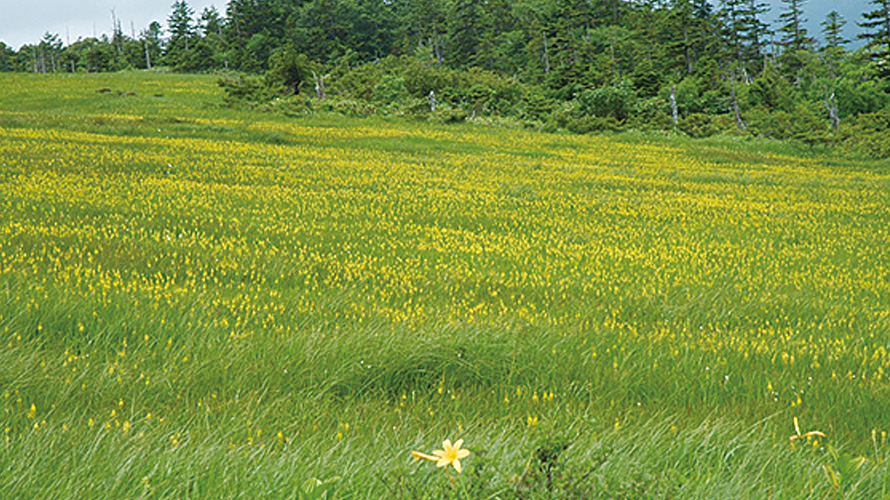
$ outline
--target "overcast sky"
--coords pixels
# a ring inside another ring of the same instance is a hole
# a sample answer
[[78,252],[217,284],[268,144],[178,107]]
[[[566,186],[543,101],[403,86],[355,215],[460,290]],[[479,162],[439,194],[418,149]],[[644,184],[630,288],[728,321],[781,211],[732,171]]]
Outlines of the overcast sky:
[[[174,0],[0,0],[0,40],[17,50],[23,44],[38,43],[46,31],[58,34],[64,44],[76,42],[78,38],[85,38],[106,33],[110,34],[112,30],[112,8],[120,20],[122,29],[127,36],[131,36],[131,22],[137,34],[153,21],[157,20],[165,27]],[[197,15],[207,6],[214,5],[221,14],[225,14],[226,0],[188,0],[189,5]]]
[[[130,36],[132,24],[137,34],[152,21],[156,20],[166,27],[166,20],[170,13],[173,0],[0,0],[0,40],[17,49],[23,44],[37,43],[46,31],[58,34],[64,43],[74,42],[78,39],[111,32],[113,8],[121,22],[122,29]],[[808,27],[812,35],[819,35],[820,29],[819,24],[830,10],[837,9],[848,22],[844,35],[853,41],[858,30],[855,22],[861,20],[861,14],[868,9],[868,0],[808,0],[805,6],[805,13],[809,20]],[[225,14],[226,0],[190,0],[189,4],[197,14],[209,5],[215,5],[221,14]],[[773,20],[781,10],[781,0],[763,0],[773,8],[766,18]],[[712,5],[718,0],[711,0]]]

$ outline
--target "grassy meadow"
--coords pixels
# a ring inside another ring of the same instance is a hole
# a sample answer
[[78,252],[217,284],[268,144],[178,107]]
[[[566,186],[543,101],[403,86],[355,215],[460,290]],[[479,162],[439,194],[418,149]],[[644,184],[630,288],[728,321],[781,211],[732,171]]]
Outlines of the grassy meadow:
[[[0,76],[0,499],[237,498],[290,499],[464,498],[493,499],[890,499],[890,167],[771,143],[722,138],[705,142],[646,135],[576,136],[477,126],[318,115],[300,118],[225,108],[214,77],[145,73]],[[460,437],[471,452],[460,474],[411,460],[411,450],[428,452]]]

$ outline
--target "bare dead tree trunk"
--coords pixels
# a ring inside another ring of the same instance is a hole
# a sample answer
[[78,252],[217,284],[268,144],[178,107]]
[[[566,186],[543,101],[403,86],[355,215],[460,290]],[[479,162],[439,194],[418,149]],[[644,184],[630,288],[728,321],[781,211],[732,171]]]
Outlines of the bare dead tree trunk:
[[151,60],[150,56],[149,45],[146,40],[146,42],[144,42],[145,52],[146,61],[147,69],[152,69]]
[[731,107],[735,117],[738,132],[741,132],[747,128],[740,114],[735,88],[734,80],[731,80]]
[[431,112],[435,112],[436,106],[436,101],[434,91],[431,90],[428,97],[429,97],[429,101],[430,109]]
[[839,120],[837,103],[835,98],[835,94],[833,91],[825,101],[825,105],[828,112],[832,127],[836,134],[839,130]]
[[545,69],[545,74],[550,72],[550,66],[548,52],[546,32],[543,32],[543,53],[542,58],[544,63]]
[[676,98],[676,86],[672,84],[671,89],[670,100],[672,113],[672,117],[674,126],[678,125],[678,108]]
[[315,83],[315,88],[318,99],[323,99],[327,96],[325,94],[324,81],[325,75],[319,75],[313,72],[313,76]]

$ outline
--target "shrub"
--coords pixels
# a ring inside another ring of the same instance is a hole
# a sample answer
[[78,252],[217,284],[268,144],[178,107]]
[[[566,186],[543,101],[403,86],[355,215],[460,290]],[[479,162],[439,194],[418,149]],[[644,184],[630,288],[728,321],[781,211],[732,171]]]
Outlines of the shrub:
[[524,100],[525,106],[525,116],[532,119],[539,120],[544,120],[552,113],[555,107],[555,101],[545,95],[538,89],[529,90]]
[[291,46],[286,46],[273,54],[269,60],[269,69],[265,75],[265,85],[274,93],[299,94],[303,86],[308,82],[312,82],[312,73],[314,66],[305,54],[300,54]]
[[377,102],[386,103],[396,103],[402,101],[407,92],[404,78],[390,74],[382,75],[380,80],[373,86],[372,93],[372,100]]
[[699,113],[693,113],[679,120],[678,127],[682,132],[691,137],[698,138],[710,137],[720,132],[719,128],[710,115]]
[[874,113],[861,114],[847,124],[842,121],[841,128],[843,139],[842,147],[845,151],[863,153],[868,157],[877,158],[890,158],[890,110],[885,110]]
[[217,84],[223,89],[224,93],[223,102],[229,105],[233,105],[242,103],[261,102],[266,102],[269,98],[267,89],[260,79],[241,76],[236,79],[226,77],[218,80]]
[[571,132],[579,134],[602,131],[617,131],[621,129],[621,125],[614,117],[582,116],[581,117],[573,118],[568,121],[565,128]]
[[625,120],[631,112],[633,101],[633,95],[631,89],[622,83],[621,85],[615,86],[607,86],[583,91],[577,96],[578,110],[581,114],[602,117],[611,117],[619,121]]

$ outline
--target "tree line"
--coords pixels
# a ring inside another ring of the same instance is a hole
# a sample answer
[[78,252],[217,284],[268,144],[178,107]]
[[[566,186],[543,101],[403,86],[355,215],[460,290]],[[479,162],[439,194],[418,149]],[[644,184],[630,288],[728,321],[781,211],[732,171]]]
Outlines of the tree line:
[[[821,22],[820,42],[807,28],[806,0],[783,0],[777,28],[765,23],[768,7],[756,0],[663,0],[229,0],[224,16],[211,6],[198,14],[184,0],[174,2],[165,26],[155,21],[138,33],[125,34],[116,18],[111,36],[83,39],[64,47],[57,34],[48,33],[37,43],[15,50],[0,43],[0,70],[44,72],[110,71],[161,66],[184,72],[235,71],[248,75],[266,74],[264,79],[228,79],[223,84],[232,100],[264,102],[296,95],[293,106],[311,106],[305,98],[331,97],[336,106],[359,113],[398,105],[401,112],[418,113],[447,110],[449,116],[507,116],[548,127],[579,131],[625,128],[676,128],[694,136],[731,131],[820,143],[833,143],[890,129],[890,0],[871,0],[860,19],[846,20],[834,10]],[[852,52],[845,28],[851,20],[862,28],[863,47]],[[866,148],[878,155],[890,154],[890,148],[881,141]]]

